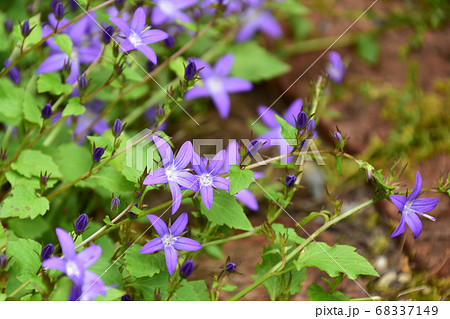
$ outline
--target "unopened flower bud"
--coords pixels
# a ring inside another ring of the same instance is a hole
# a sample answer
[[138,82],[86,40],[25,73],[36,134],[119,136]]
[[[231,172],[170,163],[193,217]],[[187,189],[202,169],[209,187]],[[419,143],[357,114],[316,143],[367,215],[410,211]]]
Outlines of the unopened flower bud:
[[113,133],[115,137],[117,137],[121,134],[123,127],[122,123],[120,119],[116,119],[113,126]]
[[116,197],[114,197],[111,201],[111,210],[118,209],[120,205],[120,199]]
[[158,107],[156,111],[155,117],[157,122],[161,122],[164,119],[165,115],[164,107]]
[[316,126],[315,120],[314,119],[310,119],[307,123],[306,128],[309,133],[311,133],[315,130]]
[[88,217],[86,214],[81,214],[78,218],[76,222],[75,231],[78,233],[80,233],[84,231],[85,230],[88,223],[89,222]]
[[7,18],[4,23],[4,26],[7,33],[10,34],[12,31],[13,27],[13,23],[11,19]]
[[79,77],[78,81],[78,85],[80,90],[84,90],[87,86],[88,84],[85,76],[83,75]]
[[169,48],[172,48],[174,46],[175,42],[175,41],[174,37],[173,37],[169,35],[164,41],[165,46]]
[[57,0],[52,0],[50,6],[52,11],[55,12],[56,10],[56,8],[57,4],[61,1]]
[[131,296],[128,294],[126,294],[121,297],[121,301],[131,301]]
[[[8,72],[7,74],[13,83],[18,84],[21,82],[21,75],[19,70],[17,66],[13,66]],[[5,68],[9,67],[11,64],[10,60],[6,59],[4,63]]]
[[116,0],[115,3],[115,4],[119,11],[123,8],[125,0]]
[[263,145],[265,141],[264,140],[260,140],[256,139],[256,140],[251,141],[248,146],[247,150],[247,154],[250,156],[254,156],[259,150]]
[[40,258],[42,262],[52,257],[52,255],[54,251],[54,245],[50,243],[43,247]]
[[64,16],[64,13],[65,9],[63,4],[59,2],[58,2],[55,7],[54,12],[55,16],[58,21],[62,20]]
[[93,154],[92,158],[94,162],[99,162],[101,159],[105,151],[106,150],[102,147],[96,147],[93,152]]
[[5,254],[1,254],[0,257],[0,269],[4,267],[6,263],[6,256]]
[[189,259],[186,261],[185,261],[180,270],[180,274],[181,274],[183,278],[186,278],[193,272],[194,268],[194,264],[193,260]]
[[21,26],[21,32],[23,36],[23,37],[27,37],[28,36],[30,32],[30,27],[29,22],[27,19],[26,22],[25,20]]
[[342,136],[339,131],[337,131],[333,133],[333,139],[337,147],[340,149],[344,148],[345,144],[345,142]]
[[47,184],[48,180],[48,176],[45,174],[43,175],[41,175],[40,178],[40,182],[41,186],[45,187]]
[[287,175],[285,178],[285,182],[287,187],[292,187],[294,186],[297,179],[295,175]]
[[111,41],[114,31],[114,27],[110,25],[106,25],[104,28],[102,35],[102,39],[105,44],[111,43],[109,42]]
[[47,103],[48,104],[45,104],[41,111],[41,115],[43,119],[47,119],[51,117],[52,113],[52,105]]
[[3,162],[4,161],[7,159],[7,153],[6,149],[1,148],[0,151],[0,158]]
[[308,119],[307,116],[308,115],[304,112],[302,111],[298,114],[297,119],[297,127],[298,129],[302,129],[306,124]]
[[152,72],[155,68],[156,65],[152,62],[150,61],[149,60],[146,64],[148,72]]
[[196,74],[197,69],[196,66],[195,62],[191,60],[188,64],[185,69],[185,77],[188,81],[189,80],[193,79]]
[[237,267],[238,266],[234,263],[231,262],[229,263],[225,266],[225,270],[230,273],[232,273]]
[[142,194],[141,193],[140,191],[136,191],[136,195],[135,193],[136,197],[136,199],[140,199]]

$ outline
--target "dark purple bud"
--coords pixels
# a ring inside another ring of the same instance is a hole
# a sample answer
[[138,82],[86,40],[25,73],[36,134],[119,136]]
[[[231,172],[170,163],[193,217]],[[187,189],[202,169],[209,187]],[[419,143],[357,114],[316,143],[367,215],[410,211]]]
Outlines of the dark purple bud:
[[1,148],[0,151],[0,158],[3,162],[4,161],[7,159],[7,154],[6,149]]
[[254,156],[259,150],[263,145],[264,144],[264,140],[254,140],[250,142],[247,149],[247,154],[250,156]]
[[197,69],[196,66],[195,62],[191,60],[186,67],[185,72],[185,77],[188,81],[189,80],[193,79],[196,74]]
[[296,176],[292,175],[287,175],[285,178],[285,182],[287,187],[292,187],[294,186],[297,179]]
[[89,221],[88,216],[85,214],[81,214],[78,218],[76,222],[75,230],[78,234],[79,233],[83,232],[86,228],[87,225]]
[[[130,211],[130,213],[129,211],[130,218],[133,218],[137,216],[138,215]],[[139,208],[138,203],[136,203],[133,205],[137,208]]]
[[42,251],[41,252],[41,256],[40,258],[42,262],[52,257],[52,255],[54,251],[54,245],[50,243],[43,247]]
[[119,11],[123,8],[125,0],[116,0],[115,3],[116,7],[120,10]]
[[225,266],[225,270],[230,273],[232,273],[237,267],[238,266],[234,263],[231,262],[229,263]]
[[310,119],[307,124],[306,127],[307,131],[310,133],[311,133],[315,130],[316,126],[315,120],[314,119]]
[[121,300],[124,301],[131,301],[131,296],[128,294],[126,294],[122,296]]
[[140,199],[142,194],[141,193],[140,191],[136,191],[136,199]]
[[307,114],[304,112],[302,111],[298,114],[297,119],[297,128],[301,129],[306,125],[308,118],[307,119]]
[[174,44],[175,44],[175,40],[174,37],[173,37],[169,35],[164,41],[165,46],[169,48],[173,48]]
[[7,18],[4,23],[4,26],[7,33],[10,34],[12,31],[13,27],[13,23],[11,19]]
[[48,176],[44,174],[45,175],[41,175],[40,180],[41,187],[42,186],[46,186],[48,181]]
[[66,60],[64,63],[63,68],[63,70],[68,76],[71,72],[72,64],[70,60]]
[[[9,70],[7,75],[11,80],[13,82],[16,84],[19,84],[21,80],[21,75],[19,70],[17,66],[14,66]],[[11,64],[11,63],[7,58],[4,63],[5,68],[9,67]]]
[[120,119],[116,119],[113,126],[113,135],[114,133],[115,137],[117,137],[121,134],[123,127],[122,123]]
[[60,4],[60,1],[58,0],[52,0],[50,6],[52,11],[54,12],[56,11],[56,7],[59,2]]
[[55,7],[54,12],[55,16],[58,21],[62,20],[64,16],[64,13],[65,9],[63,4],[59,2],[58,2]]
[[146,65],[147,66],[147,70],[150,72],[152,72],[155,68],[156,65],[152,62],[150,61],[148,61]]
[[6,256],[5,254],[1,254],[0,257],[0,269],[4,267],[6,263]]
[[23,37],[27,37],[28,36],[30,32],[30,27],[29,22],[27,19],[26,22],[25,20],[21,26],[21,30]]
[[118,209],[120,205],[120,199],[116,197],[114,197],[111,201],[111,207],[112,211],[114,209]]
[[72,11],[74,11],[78,9],[79,7],[78,1],[77,3],[76,0],[69,0],[69,5]]
[[101,159],[105,151],[106,150],[102,147],[98,147],[94,149],[93,153],[93,157],[92,157],[94,162],[99,162]]
[[333,133],[333,138],[335,142],[337,147],[342,149],[345,145],[345,142],[340,132],[337,131]]
[[155,118],[157,121],[158,122],[162,121],[164,119],[165,115],[164,107],[158,107],[156,111]]
[[26,9],[29,15],[33,15],[34,10],[34,6],[35,5],[31,4],[27,6]]
[[52,113],[52,105],[47,103],[48,104],[45,104],[41,111],[41,114],[42,118],[47,119],[51,117]]
[[106,25],[104,28],[102,35],[102,39],[105,44],[111,43],[110,42],[112,37],[114,33],[114,27],[110,25]]
[[83,75],[78,78],[78,85],[80,89],[80,90],[84,90],[87,86],[88,85],[86,77]]
[[187,278],[193,271],[194,267],[194,263],[193,260],[190,259],[186,261],[185,262],[182,266],[180,270],[180,274],[181,274],[183,278]]

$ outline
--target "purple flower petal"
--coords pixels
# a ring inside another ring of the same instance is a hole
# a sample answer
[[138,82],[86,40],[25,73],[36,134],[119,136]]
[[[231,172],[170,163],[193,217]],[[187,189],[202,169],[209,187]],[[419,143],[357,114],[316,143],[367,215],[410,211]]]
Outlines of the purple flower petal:
[[197,153],[193,152],[192,162],[191,163],[194,170],[197,175],[201,175],[205,173],[207,173],[206,167],[202,159]]
[[196,251],[201,249],[202,248],[201,244],[194,240],[189,238],[183,237],[179,237],[175,242],[173,245],[174,248],[178,250],[189,251]]
[[81,47],[78,51],[79,61],[84,64],[93,62],[99,55],[101,52],[101,47],[91,46],[89,47]]
[[216,175],[220,172],[223,166],[226,159],[226,150],[220,150],[209,163],[208,165],[207,172],[211,174]]
[[217,61],[214,67],[214,70],[217,75],[225,76],[229,74],[230,71],[234,61],[234,57],[233,54],[226,54]]
[[110,17],[109,20],[121,30],[124,35],[124,36],[128,37],[130,34],[130,29],[128,23],[123,20],[123,19],[116,17]]
[[226,190],[227,192],[229,191],[230,181],[227,179],[223,177],[219,176],[215,176],[213,180],[213,187],[216,188]]
[[177,237],[181,235],[185,229],[187,225],[188,221],[188,214],[186,213],[182,213],[172,225],[170,229],[172,236]]
[[91,14],[90,16],[89,14],[84,17],[77,23],[73,25],[72,26],[69,32],[69,35],[71,39],[74,46],[79,46],[82,42],[83,37],[87,32],[88,25],[92,19],[96,20],[95,19],[95,14]]
[[236,36],[236,41],[239,42],[243,42],[248,40],[253,37],[254,33],[255,34],[259,27],[259,22],[256,20],[252,20],[245,24],[238,32]]
[[260,23],[260,28],[263,33],[268,35],[273,38],[278,38],[282,36],[282,29],[279,23],[278,22],[269,11],[265,11],[263,12],[262,12],[259,18],[262,23]]
[[142,247],[140,251],[141,254],[145,254],[152,253],[156,251],[162,250],[164,249],[164,245],[161,238],[159,237],[151,240]]
[[166,246],[164,250],[165,254],[166,264],[169,274],[171,275],[175,272],[177,265],[177,260],[178,256],[176,250],[171,246]]
[[246,80],[240,78],[234,77],[228,77],[224,82],[224,86],[227,92],[232,93],[236,93],[240,92],[249,91],[251,90],[253,86],[252,83]]
[[419,217],[414,212],[410,212],[406,214],[405,215],[405,220],[409,227],[412,231],[414,235],[414,238],[417,238],[420,234],[422,230],[422,223]]
[[157,29],[153,30],[148,30],[142,33],[141,35],[141,39],[144,44],[149,44],[161,41],[167,39],[169,35],[165,32],[161,30],[155,30]]
[[42,265],[44,268],[57,270],[65,273],[66,270],[65,263],[64,259],[59,257],[51,257],[53,258],[46,259],[42,264]]
[[237,197],[237,200],[241,202],[250,209],[254,211],[257,211],[259,207],[258,203],[255,197],[251,192],[251,191],[247,189],[243,189],[233,196]]
[[137,47],[137,51],[138,50],[146,56],[152,63],[156,65],[157,63],[157,58],[156,54],[153,49],[146,45],[140,45]]
[[169,181],[169,185],[172,196],[173,201],[172,208],[172,215],[176,213],[176,212],[179,208],[181,204],[182,199],[182,195],[180,187],[177,183]]
[[149,219],[149,220],[156,231],[160,237],[164,237],[163,236],[169,233],[169,231],[166,224],[164,222],[159,216],[149,214],[145,216]]
[[416,176],[416,180],[414,188],[408,198],[408,201],[411,201],[417,198],[419,195],[421,191],[422,187],[422,180],[421,175],[419,171],[417,171]]
[[135,31],[136,33],[140,34],[145,29],[146,19],[146,14],[144,9],[140,7],[138,8],[137,8],[133,16],[131,23],[131,29]]
[[151,21],[153,25],[160,25],[166,20],[166,16],[164,12],[157,6],[154,6],[152,10]]
[[229,114],[230,110],[230,99],[226,91],[218,91],[211,95],[211,97],[219,113],[222,118],[227,118]]
[[94,245],[87,248],[86,248],[79,253],[77,254],[77,258],[82,262],[85,269],[86,269],[93,265],[100,257],[102,253],[102,249],[99,245]]
[[120,45],[120,51],[123,52],[128,52],[136,49],[136,47],[127,39],[125,39]]
[[418,199],[415,199],[412,203],[410,207],[410,209],[418,213],[425,213],[430,211],[436,207],[439,201],[438,199],[434,198],[422,198]]
[[60,228],[56,228],[56,233],[65,259],[70,260],[76,259],[75,258],[76,254],[75,247],[72,237],[64,230]]
[[194,175],[187,171],[179,171],[177,175],[177,183],[181,186],[187,189],[190,189],[194,191],[198,191],[198,180],[197,176]]
[[295,118],[296,120],[298,114],[300,113],[302,109],[303,103],[302,99],[295,99],[289,107],[284,114],[284,119],[291,125],[295,127]]
[[183,169],[191,162],[193,154],[193,147],[191,142],[190,141],[186,141],[182,146],[178,152],[174,160],[174,165],[177,170]]
[[89,271],[86,271],[84,277],[82,289],[83,291],[81,295],[78,299],[81,301],[89,301],[94,300],[97,296],[101,294],[101,295],[106,296],[106,290],[107,290],[103,282],[99,276],[93,272]]
[[401,219],[399,226],[398,224],[398,226],[391,235],[390,238],[396,237],[397,236],[401,234],[405,231],[406,226],[405,219],[403,215],[403,213]]
[[62,52],[63,53],[58,53],[52,54],[45,60],[41,63],[37,70],[37,74],[40,74],[54,72],[62,69],[65,63],[68,59],[68,55],[66,53]]
[[200,187],[201,197],[203,202],[205,206],[208,210],[211,208],[213,201],[213,195],[214,197],[213,191],[213,187],[211,186],[202,186]]
[[393,204],[400,210],[398,211],[403,211],[404,207],[404,206],[406,203],[407,198],[405,196],[399,195],[391,195],[390,198]]
[[275,117],[276,112],[269,108],[265,106],[259,106],[257,110],[259,115],[264,123],[271,128],[279,128],[279,126],[280,126]]
[[153,140],[160,154],[164,167],[166,167],[172,163],[173,161],[173,153],[171,148],[169,144],[162,138],[157,135],[153,135]]
[[185,99],[189,100],[198,98],[205,97],[210,95],[208,90],[206,88],[202,87],[196,85],[191,89],[186,92],[184,96]]
[[165,173],[165,169],[163,168],[158,168],[150,173],[144,180],[143,184],[146,185],[150,185],[165,184],[168,182],[167,177]]

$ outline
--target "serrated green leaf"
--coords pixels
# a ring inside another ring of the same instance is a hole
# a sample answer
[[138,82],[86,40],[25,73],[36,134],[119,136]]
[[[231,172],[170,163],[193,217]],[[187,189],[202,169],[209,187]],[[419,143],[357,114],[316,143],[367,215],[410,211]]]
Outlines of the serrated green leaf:
[[355,252],[355,247],[344,245],[335,245],[331,247],[321,241],[309,244],[300,255],[299,261],[294,261],[294,263],[299,270],[304,267],[316,267],[328,273],[331,277],[335,277],[339,275],[339,273],[344,273],[351,279],[356,279],[358,275],[364,275],[379,276],[379,275],[370,263],[363,257]]
[[178,301],[209,301],[209,295],[208,290],[206,284],[204,280],[192,281],[186,281],[184,280],[181,285],[181,287],[177,289],[176,294],[173,300]]
[[36,277],[36,274],[41,265],[40,257],[41,245],[38,243],[30,239],[18,239],[9,242],[7,247],[6,254],[7,258],[12,258],[19,266],[19,272],[16,277],[22,282],[32,278],[32,277]]
[[45,232],[50,230],[49,224],[45,222],[43,218],[40,216],[33,220],[29,219],[19,219],[13,218],[8,221],[8,226],[16,235],[20,237],[39,240]]
[[180,78],[184,78],[185,70],[185,66],[187,65],[187,61],[183,58],[181,57],[179,57],[174,60],[171,60],[169,63],[169,68]]
[[54,40],[55,42],[60,48],[63,52],[67,53],[68,56],[71,56],[72,52],[72,47],[73,45],[70,36],[66,34],[58,34],[54,36]]
[[24,89],[18,87],[7,78],[6,77],[1,79],[0,80],[0,121],[7,125],[15,126],[19,124],[21,120],[23,95]]
[[4,200],[0,207],[0,218],[10,217],[29,218],[33,219],[39,215],[44,215],[49,208],[49,201],[44,197],[37,197],[35,191],[32,187],[26,186],[19,186],[12,190],[11,195]]
[[235,57],[231,72],[231,75],[238,77],[243,78],[252,82],[257,82],[274,78],[289,71],[290,70],[290,66],[282,61],[277,57],[273,55],[255,42],[243,42],[245,43],[234,44],[229,50]]
[[202,214],[210,221],[218,225],[225,225],[232,228],[237,229],[248,230],[252,230],[253,228],[250,222],[244,212],[242,207],[238,204],[235,197],[230,195],[224,190],[218,190],[218,194],[216,191],[214,194],[214,198],[212,206],[209,211],[202,202],[201,210]]
[[254,181],[254,176],[253,171],[249,170],[242,169],[237,165],[231,165],[230,170],[230,185],[229,189],[230,195],[233,195],[244,189],[248,188],[250,184]]
[[107,290],[107,294],[106,296],[100,295],[94,299],[96,300],[94,301],[117,301],[121,300],[121,297],[126,293],[123,291],[115,288],[111,288]]
[[63,118],[64,117],[70,116],[72,115],[77,116],[82,114],[85,113],[86,109],[81,103],[80,105],[80,98],[78,97],[72,97],[68,102],[62,113]]
[[53,160],[51,156],[44,154],[40,151],[36,150],[26,150],[22,151],[18,158],[15,162],[11,164],[11,168],[18,172],[24,176],[29,178],[33,176],[38,176],[38,177],[46,172],[51,175],[52,178],[58,178],[62,176],[58,167]]
[[125,257],[126,265],[127,269],[131,275],[137,278],[144,277],[151,277],[156,274],[160,273],[161,269],[165,269],[165,261],[163,253],[143,254],[140,253],[142,246],[135,244],[125,253]]
[[28,121],[39,125],[42,124],[43,120],[41,116],[41,112],[40,110],[38,101],[36,100],[35,99],[31,93],[26,91],[25,93],[24,91],[23,110],[24,118]]
[[275,114],[276,119],[277,121],[280,125],[282,129],[282,130],[281,134],[286,141],[293,147],[297,146],[297,136],[298,130],[292,126],[285,120],[277,114]]
[[65,84],[61,82],[61,76],[57,73],[46,73],[39,75],[37,82],[37,89],[39,93],[50,92],[56,95],[60,95],[64,93],[69,94],[73,88],[71,84]]
[[316,283],[312,283],[308,288],[308,293],[306,294],[310,297],[310,301],[349,301],[350,297],[346,295],[339,291],[336,291],[330,294],[330,293],[325,292],[323,288]]
[[[19,186],[29,186],[37,190],[40,189],[40,177],[34,176],[30,178],[25,177],[22,175],[12,170],[10,170],[5,173],[6,178],[13,188],[15,188]],[[51,189],[58,181],[58,179],[53,178],[49,178],[47,182],[46,190],[47,189]]]

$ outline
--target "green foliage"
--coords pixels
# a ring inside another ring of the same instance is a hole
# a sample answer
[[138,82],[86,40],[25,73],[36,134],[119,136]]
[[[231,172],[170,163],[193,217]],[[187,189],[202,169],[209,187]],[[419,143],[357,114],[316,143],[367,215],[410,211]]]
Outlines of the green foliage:
[[37,89],[39,93],[49,92],[56,95],[65,94],[69,94],[72,90],[72,85],[62,83],[60,75],[56,73],[46,73],[39,76],[37,83]]
[[6,78],[2,78],[0,81],[0,121],[8,125],[18,125],[21,119],[22,109],[23,90],[14,85],[10,80]]
[[293,147],[297,146],[297,138],[298,130],[291,125],[285,120],[281,117],[279,115],[275,114],[276,119],[280,125],[282,129],[281,135],[285,138],[288,143]]
[[229,189],[230,195],[233,195],[244,189],[248,188],[250,184],[254,181],[254,176],[253,171],[249,170],[242,169],[237,165],[231,165],[230,170],[230,185]]
[[86,110],[84,106],[80,104],[80,98],[78,97],[74,97],[69,100],[67,105],[64,109],[62,116],[65,117],[72,115],[79,115],[83,114]]
[[362,34],[357,36],[356,41],[356,46],[357,52],[362,59],[371,64],[376,64],[379,59],[380,49],[378,41],[376,37],[372,34]]
[[41,245],[34,241],[29,239],[23,239],[19,238],[15,240],[11,240],[8,244],[6,252],[7,257],[10,258],[11,257],[18,266],[19,271],[16,277],[19,281],[24,282],[35,277],[38,270],[41,265],[40,257]]
[[39,215],[44,215],[49,208],[49,202],[46,198],[37,196],[34,189],[29,186],[19,186],[12,190],[11,195],[3,201],[0,207],[0,217],[3,218],[8,217],[31,218],[31,219],[35,218]]
[[131,248],[127,250],[124,257],[127,265],[127,269],[131,275],[137,278],[144,277],[151,277],[161,272],[161,270],[165,269],[164,255],[162,253],[144,254],[140,253],[142,246],[135,244]]
[[57,178],[62,176],[60,172],[59,168],[53,160],[51,156],[44,154],[40,151],[36,150],[26,150],[20,153],[18,158],[11,166],[14,170],[26,177],[39,176],[44,173],[51,174],[51,177]]
[[220,225],[225,225],[232,228],[237,229],[248,230],[252,230],[253,228],[250,222],[244,212],[242,207],[238,204],[235,197],[230,195],[224,190],[218,190],[218,193],[214,193],[214,200],[211,208],[209,211],[202,202],[201,210],[202,214],[210,221],[215,224]]
[[73,45],[70,37],[66,34],[58,34],[54,36],[54,40],[55,42],[60,48],[63,51],[69,56],[71,56],[72,52],[72,45]]
[[325,292],[323,288],[316,283],[312,283],[308,288],[308,292],[307,294],[311,301],[349,301],[350,299],[351,298],[339,291],[335,291],[331,293],[329,293]]
[[175,297],[171,300],[178,301],[209,301],[209,293],[206,284],[204,280],[193,281],[189,281],[183,280],[181,287],[177,289]]
[[339,275],[339,273],[344,273],[351,279],[356,279],[358,275],[364,275],[379,276],[379,275],[370,263],[363,257],[355,252],[355,247],[344,245],[335,245],[331,247],[322,242],[315,242],[308,245],[300,255],[299,260],[293,262],[299,271],[304,267],[316,267],[327,272],[331,277],[335,277]]

